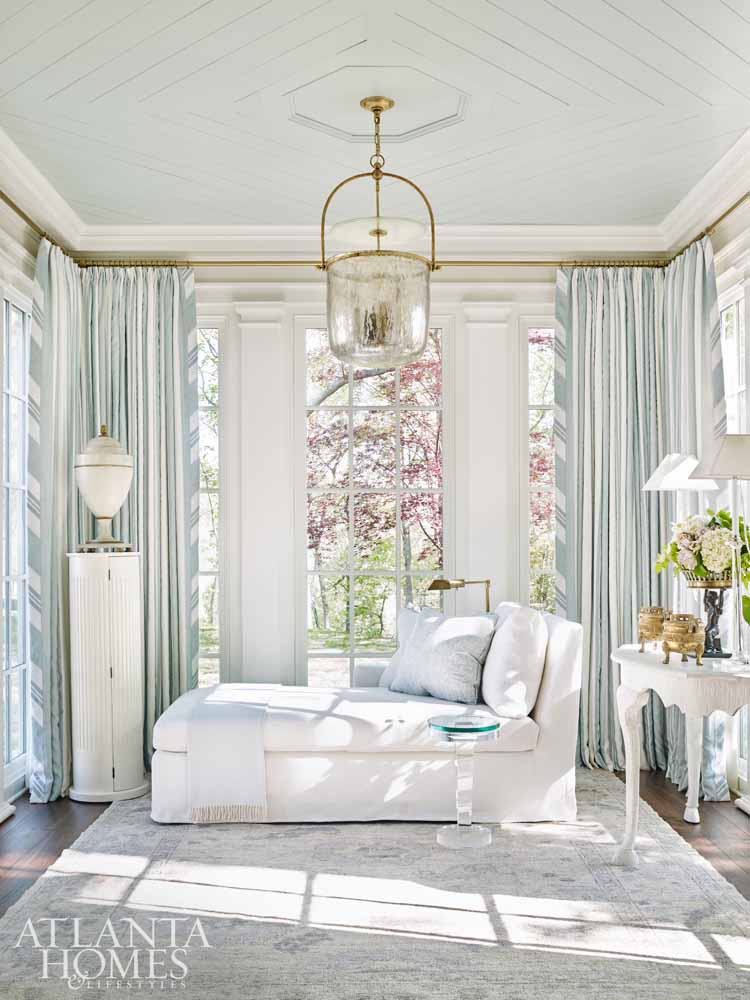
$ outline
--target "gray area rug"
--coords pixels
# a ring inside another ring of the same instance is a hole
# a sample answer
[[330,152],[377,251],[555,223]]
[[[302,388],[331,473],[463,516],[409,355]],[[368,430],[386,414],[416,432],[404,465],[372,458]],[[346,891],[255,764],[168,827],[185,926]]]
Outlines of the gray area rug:
[[[574,824],[520,824],[497,827],[491,848],[455,853],[435,845],[435,824],[397,824],[158,826],[149,819],[149,798],[113,804],[0,921],[0,996],[23,999],[72,996],[169,996],[254,1000],[428,1000],[632,998],[747,998],[750,990],[750,904],[646,805],[642,805],[638,870],[625,870],[607,863],[624,823],[624,786],[607,772],[578,772],[579,820]],[[50,918],[56,918],[54,947],[50,947]]]

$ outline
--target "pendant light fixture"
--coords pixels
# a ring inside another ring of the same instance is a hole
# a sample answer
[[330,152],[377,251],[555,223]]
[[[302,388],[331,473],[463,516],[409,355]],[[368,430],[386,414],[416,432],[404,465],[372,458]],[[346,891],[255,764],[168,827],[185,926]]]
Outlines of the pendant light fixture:
[[[363,99],[360,106],[373,114],[375,152],[370,159],[371,170],[348,177],[333,188],[324,205],[321,222],[321,268],[327,274],[327,319],[330,350],[339,360],[360,369],[389,368],[409,364],[423,353],[427,340],[430,302],[430,274],[436,270],[434,216],[429,200],[418,186],[408,178],[384,171],[385,159],[381,152],[380,115],[394,106],[394,101],[386,97],[377,96]],[[349,237],[353,231],[364,229],[375,242],[375,249],[337,254],[327,259],[325,241],[326,216],[333,198],[347,183],[364,178],[373,178],[375,191],[375,215],[373,219],[339,223],[337,235]],[[383,217],[381,213],[381,183],[384,177],[409,185],[423,200],[429,216],[431,252],[430,259],[412,252],[381,248],[384,239],[399,239],[419,233],[423,227],[409,219]]]

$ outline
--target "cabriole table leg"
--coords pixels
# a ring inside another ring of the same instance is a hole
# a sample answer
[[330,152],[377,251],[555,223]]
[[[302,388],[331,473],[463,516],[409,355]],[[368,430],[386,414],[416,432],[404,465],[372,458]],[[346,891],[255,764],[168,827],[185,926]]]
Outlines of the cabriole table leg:
[[633,867],[638,864],[638,859],[634,846],[637,834],[639,803],[641,711],[648,699],[648,690],[633,690],[621,685],[617,692],[618,712],[623,733],[626,761],[626,822],[624,839],[615,852],[612,859],[613,864]]
[[688,717],[686,721],[686,745],[688,776],[687,804],[684,813],[684,821],[695,824],[700,823],[699,804],[700,781],[703,745],[703,717]]

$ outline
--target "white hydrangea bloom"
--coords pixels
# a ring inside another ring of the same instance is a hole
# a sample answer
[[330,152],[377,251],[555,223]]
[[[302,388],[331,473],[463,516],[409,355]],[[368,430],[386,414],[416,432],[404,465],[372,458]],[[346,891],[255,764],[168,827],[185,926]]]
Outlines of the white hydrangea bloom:
[[717,528],[712,530],[705,532],[701,540],[701,556],[706,569],[713,573],[721,573],[731,566],[732,558],[733,534],[728,528]]

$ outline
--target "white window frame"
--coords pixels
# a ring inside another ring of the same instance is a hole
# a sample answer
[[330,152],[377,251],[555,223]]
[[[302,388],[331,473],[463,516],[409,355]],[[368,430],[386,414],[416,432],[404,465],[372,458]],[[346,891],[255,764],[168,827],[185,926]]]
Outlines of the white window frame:
[[[346,651],[309,651],[307,641],[307,592],[309,572],[307,565],[307,478],[306,455],[307,425],[306,368],[306,332],[310,329],[326,329],[327,322],[324,314],[294,316],[294,446],[295,464],[294,487],[295,509],[295,576],[297,581],[295,596],[295,683],[306,686],[308,677],[308,660],[313,659],[339,659],[349,662],[350,684],[356,660],[387,660],[392,653],[382,651],[355,651],[353,631],[350,635],[350,648]],[[442,574],[450,577],[454,573],[456,540],[454,388],[455,354],[455,315],[431,315],[429,327],[441,329],[443,366],[442,395],[443,437],[443,561]],[[397,607],[401,606],[400,582],[403,577],[400,561],[400,541],[397,536],[397,565],[395,571],[375,570],[353,570],[351,565],[340,573],[352,579],[357,576],[393,576],[397,585]],[[400,452],[397,452],[397,485],[393,490],[363,489],[364,493],[398,493],[400,482]],[[400,413],[400,405],[390,407],[361,406],[361,410],[376,409]],[[446,611],[454,610],[455,596],[450,592],[446,597]],[[349,405],[348,409],[351,429],[351,414],[359,408]],[[410,574],[428,576],[432,571]],[[348,495],[348,487],[341,492]]]
[[[738,426],[728,428],[729,432],[745,433],[750,430],[750,363],[748,339],[750,335],[750,288],[747,282],[738,282],[725,289],[719,297],[720,322],[724,312],[732,306],[736,307],[737,334],[735,339],[737,382],[737,389],[734,394]],[[728,770],[730,775],[730,784],[738,791],[747,793],[750,789],[750,706],[746,706],[735,718],[732,745],[730,749]],[[742,503],[746,512],[750,509],[750,490],[741,483]],[[739,338],[740,321],[744,323],[744,360],[741,356]],[[721,332],[723,353],[723,323]]]
[[[531,599],[531,585],[533,577],[550,572],[545,570],[532,570],[530,563],[530,506],[531,492],[529,482],[529,411],[541,409],[550,411],[554,415],[554,403],[547,405],[538,405],[531,402],[529,396],[529,365],[528,346],[530,329],[541,329],[558,331],[558,325],[552,315],[537,314],[519,316],[519,375],[521,386],[521,411],[524,417],[520,423],[519,458],[519,478],[520,512],[519,537],[527,539],[525,545],[521,545],[520,587],[523,601],[528,604]],[[550,491],[554,500],[556,496],[556,487],[553,483]],[[550,570],[554,577],[555,569],[554,563]]]
[[[23,574],[14,577],[23,583],[26,597],[25,633],[25,690],[24,694],[25,714],[24,723],[25,752],[5,765],[5,753],[8,736],[6,732],[6,675],[13,671],[6,671],[4,660],[0,668],[0,701],[2,708],[2,717],[0,721],[0,730],[2,753],[0,760],[3,764],[3,781],[6,797],[13,798],[25,788],[29,745],[31,737],[30,726],[30,690],[28,584],[28,567],[26,558]],[[6,301],[27,315],[26,358],[27,373],[26,402],[28,399],[28,356],[31,346],[30,330],[32,306],[31,300],[16,289],[0,282],[0,336],[2,340],[0,352],[0,388],[3,404],[0,408],[0,441],[5,435],[5,393],[4,346],[6,334]],[[4,523],[7,516],[5,501],[5,488],[0,492],[0,514]],[[24,463],[27,459],[25,433],[28,418],[26,414],[23,433]],[[0,604],[0,623],[5,629],[4,610],[4,600]],[[5,471],[3,467],[2,485],[7,488],[10,484],[5,478]],[[4,590],[6,580],[4,564],[1,573]],[[27,542],[24,538],[24,554],[27,558]],[[28,480],[26,476],[25,494],[28,487]],[[26,529],[26,520],[24,516],[24,532]],[[22,668],[15,666],[14,671]]]
[[[220,682],[228,680],[227,660],[229,620],[228,610],[225,606],[227,556],[225,542],[225,532],[227,503],[224,455],[225,451],[225,410],[224,389],[225,381],[227,316],[222,314],[199,313],[197,317],[197,330],[206,329],[214,329],[218,331],[219,354],[218,359],[218,491],[207,491],[200,485],[200,495],[209,492],[216,492],[219,499],[219,515],[217,568],[216,572],[199,570],[199,578],[215,576],[217,581],[219,608],[218,637],[219,653],[205,655],[199,650],[199,673],[201,659],[216,659],[218,663]],[[199,403],[199,410],[208,409]]]

